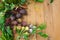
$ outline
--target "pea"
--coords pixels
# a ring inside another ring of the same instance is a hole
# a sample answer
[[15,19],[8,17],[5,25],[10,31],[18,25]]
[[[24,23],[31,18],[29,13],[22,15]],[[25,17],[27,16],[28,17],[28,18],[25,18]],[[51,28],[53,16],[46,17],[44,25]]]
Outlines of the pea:
[[21,13],[23,15],[27,15],[27,11],[24,9],[22,9],[18,12]]

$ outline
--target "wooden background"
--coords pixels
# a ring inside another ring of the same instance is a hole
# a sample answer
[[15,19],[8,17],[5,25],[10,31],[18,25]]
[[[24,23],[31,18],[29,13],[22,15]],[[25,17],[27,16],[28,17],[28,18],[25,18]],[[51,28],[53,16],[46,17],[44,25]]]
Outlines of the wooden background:
[[[27,21],[28,24],[32,23],[32,24],[36,25],[34,24],[38,24],[38,25],[45,22],[47,23],[47,27],[45,31],[44,29],[44,33],[46,33],[50,36],[49,37],[45,39],[46,38],[43,38],[36,34],[33,36],[32,34],[31,37],[28,39],[33,40],[60,40],[60,30],[59,32],[60,28],[60,0],[54,0],[54,2],[53,3],[49,3],[49,0],[44,0],[44,3],[34,3],[34,2],[30,0],[31,2],[32,3],[28,5],[28,10],[27,8],[28,14],[29,15],[24,17],[24,21]],[[23,40],[22,38],[21,40]]]
[[[45,22],[47,23],[47,29],[43,31],[49,35],[49,37],[45,39],[46,38],[43,38],[36,34],[35,36],[31,36],[30,39],[31,40],[60,40],[60,30],[59,32],[60,28],[60,7],[59,3],[60,5],[60,0],[54,0],[53,3],[48,3],[51,1],[49,0],[44,0],[44,3],[38,3],[30,2],[32,3],[28,5],[28,16],[25,17],[25,21],[29,22],[27,23],[38,24],[38,25]],[[30,1],[31,1],[32,0],[30,0]]]

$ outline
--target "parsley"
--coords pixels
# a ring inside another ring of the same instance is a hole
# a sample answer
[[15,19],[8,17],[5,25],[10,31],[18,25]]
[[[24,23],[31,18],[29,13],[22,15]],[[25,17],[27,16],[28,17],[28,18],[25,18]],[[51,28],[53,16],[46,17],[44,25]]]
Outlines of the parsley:
[[5,8],[4,3],[0,3],[0,12],[4,10],[5,10]]
[[4,22],[4,13],[2,12],[0,12],[0,24],[3,24]]
[[8,26],[6,30],[8,34],[12,36],[12,31],[9,26]]
[[13,36],[12,31],[10,28],[10,27],[5,28],[5,26],[1,26],[3,27],[2,30],[2,34],[0,38],[0,39],[5,40],[13,40]]

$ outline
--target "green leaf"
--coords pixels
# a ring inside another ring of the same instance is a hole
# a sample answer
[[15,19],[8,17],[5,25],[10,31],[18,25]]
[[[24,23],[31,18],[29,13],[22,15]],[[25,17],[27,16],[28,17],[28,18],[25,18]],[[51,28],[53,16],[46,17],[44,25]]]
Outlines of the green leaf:
[[1,38],[0,36],[0,40],[4,40]]
[[22,4],[22,5],[26,3],[26,0],[20,0],[20,4]]
[[6,11],[9,10],[11,10],[11,6],[9,4],[5,3],[5,7]]
[[35,0],[36,2],[40,2],[41,3],[45,1],[43,0]]
[[27,1],[25,0],[19,0],[24,3]]
[[12,32],[10,28],[10,27],[5,28],[7,27],[3,27],[2,30],[2,39],[5,40],[12,40],[13,38]]
[[6,0],[3,2],[5,2],[9,4],[13,2],[13,0]]
[[27,34],[23,34],[24,39],[27,40],[28,40],[28,35]]
[[39,32],[38,34],[43,37],[46,38],[48,37],[48,35],[42,32]]
[[8,25],[6,30],[8,34],[12,36],[12,31]]
[[0,12],[0,24],[3,24],[4,22],[4,13],[2,12]]
[[4,22],[4,18],[3,16],[0,20],[0,24],[3,24]]
[[36,29],[38,30],[42,30],[46,29],[46,24],[42,24]]
[[0,12],[5,10],[5,8],[4,3],[0,3]]
[[16,31],[19,35],[21,32],[21,30],[16,29]]
[[36,29],[33,29],[32,32],[32,34],[35,34],[36,33]]
[[18,35],[16,40],[20,40],[20,35],[19,37]]
[[54,2],[52,1],[54,0],[50,0],[50,3]]
[[4,36],[5,34],[3,32],[1,38],[4,40],[6,40],[6,37]]
[[11,11],[15,6],[12,2],[10,5]]
[[5,27],[3,23],[1,26],[1,30],[4,34],[5,30]]

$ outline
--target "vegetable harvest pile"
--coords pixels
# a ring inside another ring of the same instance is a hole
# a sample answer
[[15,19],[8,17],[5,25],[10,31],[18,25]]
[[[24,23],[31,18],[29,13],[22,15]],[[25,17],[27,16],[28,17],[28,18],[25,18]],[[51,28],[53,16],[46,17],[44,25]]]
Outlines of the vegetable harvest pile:
[[[14,35],[15,33],[19,35],[17,36],[16,40],[19,40],[22,36],[25,40],[29,40],[28,37],[33,34],[33,35],[36,34],[37,34],[45,38],[49,36],[41,31],[43,30],[46,28],[46,24],[42,24],[38,26],[32,24],[28,24],[24,21],[23,20],[23,16],[27,16],[28,15],[27,12],[26,8],[27,10],[27,8],[23,6],[27,6],[28,1],[26,0],[1,0],[0,5],[0,29],[2,33],[0,37],[0,40],[14,40]],[[45,1],[43,0],[35,0],[35,2],[40,2],[41,3]],[[40,31],[38,32],[35,31]],[[51,2],[52,2],[52,1],[51,0]]]

